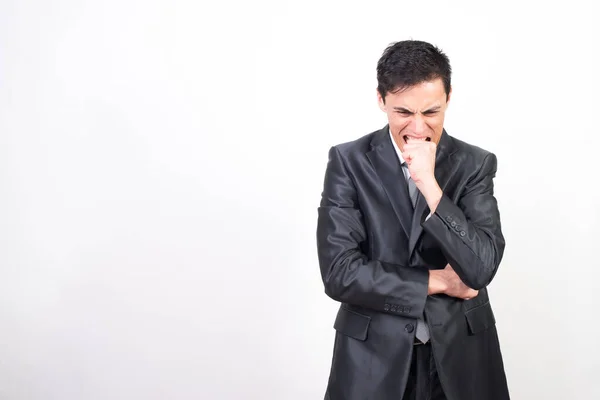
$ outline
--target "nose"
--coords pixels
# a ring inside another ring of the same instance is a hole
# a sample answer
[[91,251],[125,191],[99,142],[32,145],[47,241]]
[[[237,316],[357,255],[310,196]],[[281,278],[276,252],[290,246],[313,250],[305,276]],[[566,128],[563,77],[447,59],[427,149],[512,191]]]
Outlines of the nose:
[[415,133],[415,134],[419,135],[425,132],[425,122],[423,116],[419,114],[416,114],[411,122],[411,128]]

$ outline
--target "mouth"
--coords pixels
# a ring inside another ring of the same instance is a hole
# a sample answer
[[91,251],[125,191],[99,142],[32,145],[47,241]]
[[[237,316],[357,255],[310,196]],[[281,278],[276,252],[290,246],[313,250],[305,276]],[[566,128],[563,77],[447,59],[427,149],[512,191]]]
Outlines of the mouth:
[[404,135],[403,138],[406,143],[409,143],[409,141],[431,141],[431,137],[417,137],[408,135]]

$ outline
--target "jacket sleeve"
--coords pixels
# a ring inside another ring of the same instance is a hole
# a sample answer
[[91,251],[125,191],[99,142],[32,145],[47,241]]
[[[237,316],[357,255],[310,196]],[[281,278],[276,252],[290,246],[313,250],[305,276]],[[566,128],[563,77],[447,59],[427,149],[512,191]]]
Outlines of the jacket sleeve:
[[471,288],[478,290],[488,285],[495,275],[502,258],[505,246],[505,242],[501,229],[500,216],[497,204],[493,191],[493,181],[497,168],[497,159],[494,154],[488,153],[479,170],[467,184],[457,204],[444,195],[432,216],[422,224],[423,230],[433,236],[439,245],[447,260],[464,283]]
[[383,312],[417,318],[422,315],[428,291],[429,274],[427,269],[402,266],[369,259],[360,249],[368,240],[355,186],[344,164],[344,160],[336,147],[332,147],[329,153],[329,160],[327,165],[321,202],[318,209],[317,244],[319,264],[326,294],[334,300]]

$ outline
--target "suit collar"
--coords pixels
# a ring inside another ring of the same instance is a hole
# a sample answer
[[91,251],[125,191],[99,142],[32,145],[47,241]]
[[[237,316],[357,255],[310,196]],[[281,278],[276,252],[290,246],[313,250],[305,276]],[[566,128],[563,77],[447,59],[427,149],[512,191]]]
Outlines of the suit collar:
[[366,155],[379,178],[395,213],[407,237],[410,237],[412,214],[412,207],[403,171],[389,134],[389,126],[387,126],[375,133],[371,145],[371,149]]
[[[379,131],[375,133],[371,143],[371,150],[366,154],[382,183],[393,209],[409,240],[409,255],[412,255],[423,229],[421,224],[429,212],[427,204],[420,192],[414,210],[411,203],[402,167],[389,133],[389,124]],[[451,158],[455,150],[454,140],[444,129],[437,147],[436,153],[435,178],[443,191],[453,173]]]

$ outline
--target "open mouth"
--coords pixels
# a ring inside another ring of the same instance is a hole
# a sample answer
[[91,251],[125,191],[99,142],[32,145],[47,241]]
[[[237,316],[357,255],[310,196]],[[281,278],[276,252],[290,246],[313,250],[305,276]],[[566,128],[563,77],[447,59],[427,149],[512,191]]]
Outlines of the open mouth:
[[404,135],[403,138],[406,143],[407,143],[412,140],[427,141],[431,141],[431,138],[429,137],[415,137],[407,135]]

